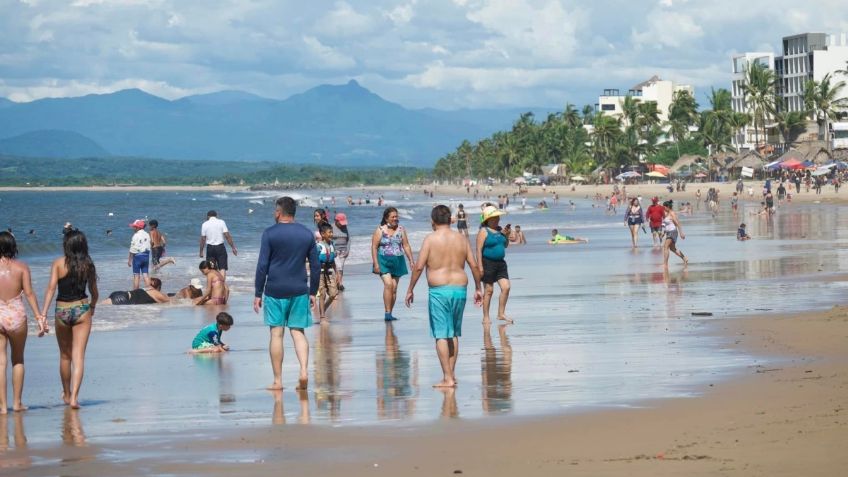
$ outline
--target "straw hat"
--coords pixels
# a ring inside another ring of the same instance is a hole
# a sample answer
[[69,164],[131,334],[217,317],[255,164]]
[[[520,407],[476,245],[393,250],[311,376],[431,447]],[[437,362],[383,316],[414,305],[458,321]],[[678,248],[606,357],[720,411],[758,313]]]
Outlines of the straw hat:
[[483,209],[481,216],[481,223],[484,223],[490,219],[496,217],[502,216],[508,213],[494,206],[488,206]]

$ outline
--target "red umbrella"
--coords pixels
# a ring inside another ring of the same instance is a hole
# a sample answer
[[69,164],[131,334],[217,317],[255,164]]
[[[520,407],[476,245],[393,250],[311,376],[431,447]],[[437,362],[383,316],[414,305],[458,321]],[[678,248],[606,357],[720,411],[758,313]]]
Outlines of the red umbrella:
[[788,159],[779,164],[779,167],[785,169],[797,170],[798,169],[804,169],[804,166],[802,162],[793,158]]

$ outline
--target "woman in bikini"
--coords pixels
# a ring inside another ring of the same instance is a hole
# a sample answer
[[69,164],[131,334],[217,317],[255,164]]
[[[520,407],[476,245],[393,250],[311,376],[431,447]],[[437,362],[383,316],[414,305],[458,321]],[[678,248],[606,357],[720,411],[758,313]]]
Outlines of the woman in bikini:
[[197,305],[225,305],[229,294],[229,290],[225,283],[224,277],[216,269],[214,262],[208,261],[202,261],[199,266],[200,271],[207,277],[207,292],[194,303]]
[[625,224],[629,227],[631,235],[632,248],[637,249],[638,231],[644,221],[644,214],[640,203],[639,202],[638,198],[633,198],[627,208],[625,216]]
[[[96,268],[89,255],[86,236],[80,230],[72,229],[65,233],[63,241],[64,256],[58,258],[52,263],[50,280],[46,291],[41,315],[45,316],[58,288],[55,306],[55,319],[56,335],[60,351],[60,373],[63,389],[63,401],[75,409],[79,408],[79,392],[84,372],[85,353],[98,297]],[[90,294],[90,298],[86,294],[86,287]]]
[[27,317],[23,297],[25,296],[29,305],[36,317],[39,327],[39,337],[48,331],[46,318],[40,314],[36,296],[32,289],[30,270],[26,264],[15,259],[17,255],[16,241],[11,233],[4,231],[0,233],[0,414],[7,414],[7,384],[6,380],[7,358],[7,341],[10,349],[12,365],[13,398],[12,409],[17,412],[28,409],[22,404],[22,390],[24,379],[24,352],[27,335]]

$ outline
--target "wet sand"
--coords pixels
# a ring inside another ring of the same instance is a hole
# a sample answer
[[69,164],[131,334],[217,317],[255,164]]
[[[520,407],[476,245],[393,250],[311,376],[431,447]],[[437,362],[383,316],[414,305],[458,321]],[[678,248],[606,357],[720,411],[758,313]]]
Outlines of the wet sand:
[[284,469],[287,475],[357,476],[362,475],[489,475],[493,476],[580,475],[626,475],[839,476],[848,465],[844,445],[848,440],[848,347],[848,307],[837,307],[828,311],[793,315],[753,317],[715,322],[712,331],[734,346],[763,357],[784,357],[776,364],[749,367],[744,377],[704,386],[702,397],[651,402],[640,408],[601,411],[532,419],[507,418],[469,421],[451,418],[457,411],[451,392],[444,393],[443,420],[433,425],[393,427],[348,427],[337,429],[299,424],[309,421],[307,408],[283,410],[283,400],[276,401],[266,429],[231,428],[221,432],[178,432],[113,440],[107,445],[87,445],[77,412],[65,411],[61,445],[30,447],[13,439],[17,416],[0,417],[0,437],[8,428],[10,439],[0,444],[11,448],[2,456],[7,475],[230,475],[269,475]]
[[21,186],[13,187],[15,186],[0,187],[0,192],[17,192],[26,191],[49,192],[71,192],[75,191],[96,192],[153,192],[157,191],[168,192],[191,191],[243,191],[249,188],[245,186],[219,185],[195,186],[137,186],[31,186],[25,187]]

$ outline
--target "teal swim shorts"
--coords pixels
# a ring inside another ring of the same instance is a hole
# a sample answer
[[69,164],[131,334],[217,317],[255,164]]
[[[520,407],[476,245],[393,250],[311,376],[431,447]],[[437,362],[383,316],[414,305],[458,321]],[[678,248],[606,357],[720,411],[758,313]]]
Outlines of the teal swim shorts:
[[264,317],[264,322],[267,326],[274,327],[285,327],[299,329],[304,329],[312,326],[312,317],[310,307],[310,302],[308,293],[296,296],[285,298],[274,298],[266,295],[263,297]]
[[429,289],[429,317],[431,336],[436,339],[445,339],[461,336],[461,329],[464,310],[466,304],[467,290],[465,286],[449,286],[433,287]]
[[382,255],[378,254],[378,263],[380,267],[380,271],[381,275],[387,273],[396,278],[404,276],[408,274],[408,269],[406,263],[406,259],[404,255],[394,256]]

